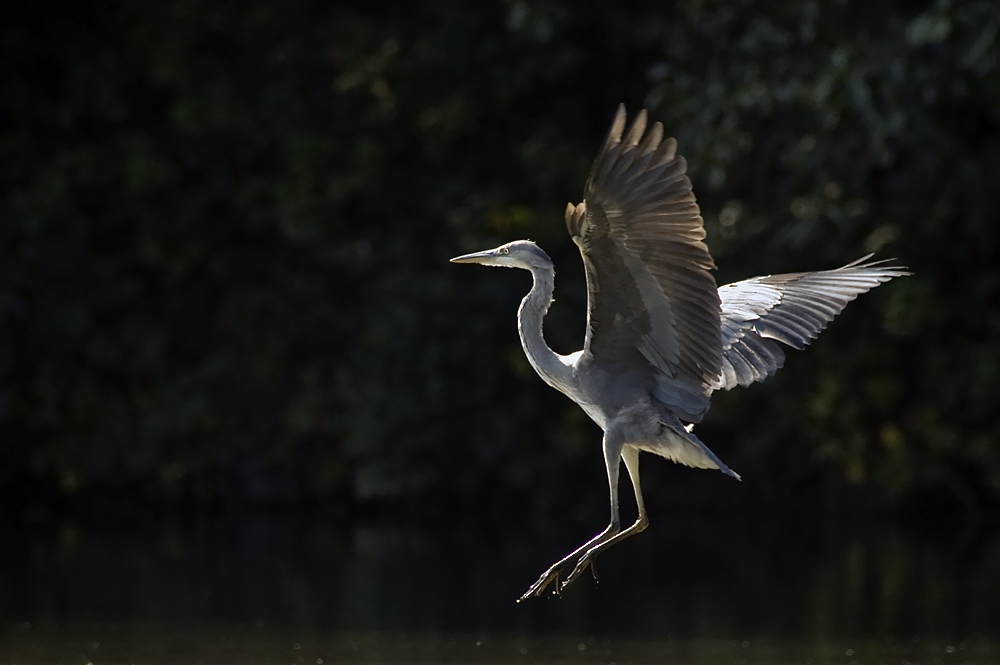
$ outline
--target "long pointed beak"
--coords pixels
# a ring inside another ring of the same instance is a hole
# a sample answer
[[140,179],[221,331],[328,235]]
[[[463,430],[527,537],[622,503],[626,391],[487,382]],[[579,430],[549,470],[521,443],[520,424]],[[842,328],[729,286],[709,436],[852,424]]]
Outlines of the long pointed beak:
[[449,262],[458,263],[487,263],[495,257],[495,250],[485,250],[487,251],[476,252],[452,258]]

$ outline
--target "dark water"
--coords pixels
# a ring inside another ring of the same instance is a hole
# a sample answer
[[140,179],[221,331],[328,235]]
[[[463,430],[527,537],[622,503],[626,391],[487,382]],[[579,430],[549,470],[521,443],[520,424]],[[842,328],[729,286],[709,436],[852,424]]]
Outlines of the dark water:
[[599,562],[600,584],[581,577],[563,597],[518,604],[513,601],[547,565],[587,533],[572,527],[542,534],[506,525],[428,527],[386,524],[351,525],[319,519],[251,518],[165,524],[157,520],[103,528],[70,522],[0,527],[0,663],[434,663],[473,662],[700,663],[1000,663],[1000,537],[991,533],[961,534],[959,529],[908,531],[883,525],[849,528],[773,520],[661,519],[648,532],[607,552]]

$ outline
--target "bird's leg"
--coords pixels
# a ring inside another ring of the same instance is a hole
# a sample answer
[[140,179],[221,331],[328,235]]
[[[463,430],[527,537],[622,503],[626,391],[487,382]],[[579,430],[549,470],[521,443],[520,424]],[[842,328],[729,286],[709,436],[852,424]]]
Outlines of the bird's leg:
[[624,531],[618,533],[603,541],[595,543],[583,552],[574,569],[562,584],[563,589],[574,581],[589,565],[596,576],[596,570],[594,563],[598,554],[606,549],[619,542],[646,529],[648,525],[648,519],[645,509],[640,484],[638,461],[639,450],[631,446],[625,446],[621,453],[633,485],[638,511],[638,516],[636,522]]
[[[540,596],[552,581],[558,580],[560,572],[563,567],[596,548],[602,543],[614,538],[620,532],[620,521],[618,495],[618,483],[619,469],[623,446],[622,439],[615,428],[609,428],[605,433],[603,445],[610,489],[611,521],[604,530],[551,566],[542,575],[517,601],[520,602],[532,596]],[[559,594],[568,582],[556,585],[555,593]]]

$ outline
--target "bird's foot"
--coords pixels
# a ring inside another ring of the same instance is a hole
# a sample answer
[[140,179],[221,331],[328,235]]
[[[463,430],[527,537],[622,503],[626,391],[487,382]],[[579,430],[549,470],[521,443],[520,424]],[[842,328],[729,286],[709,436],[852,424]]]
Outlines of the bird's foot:
[[555,582],[555,586],[553,590],[553,594],[560,595],[562,587],[559,582],[559,578],[561,567],[558,562],[544,572],[541,576],[517,601],[519,603],[534,596],[537,597],[542,595],[547,587],[553,582]]
[[596,568],[596,554],[591,552],[585,552],[578,560],[573,570],[561,584],[560,592],[572,583],[576,579],[589,567],[593,575],[595,581],[599,582],[599,577]]

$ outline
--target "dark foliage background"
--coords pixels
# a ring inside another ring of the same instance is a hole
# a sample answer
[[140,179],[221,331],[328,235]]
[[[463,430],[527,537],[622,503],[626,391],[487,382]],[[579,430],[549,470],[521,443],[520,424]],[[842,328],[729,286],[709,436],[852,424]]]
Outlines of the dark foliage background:
[[581,344],[585,306],[582,268],[561,221],[565,202],[578,200],[589,165],[619,101],[662,121],[688,160],[722,283],[757,274],[836,267],[869,252],[900,259],[916,273],[858,299],[805,354],[791,352],[786,368],[766,384],[718,396],[701,435],[746,481],[738,486],[714,475],[646,462],[651,494],[674,501],[821,498],[836,506],[852,495],[905,506],[942,490],[967,503],[1000,497],[997,402],[1000,329],[1000,80],[997,38],[1000,6],[992,2],[555,2],[334,2],[121,2],[25,3],[3,15],[0,49],[0,495],[17,500],[61,501],[96,494],[166,500],[379,502],[439,496],[504,508],[517,496],[542,510],[606,501],[597,430],[575,406],[537,380],[520,351],[514,317],[529,276],[450,265],[448,257],[525,236],[540,242],[561,268],[546,334],[555,349],[569,353]]

